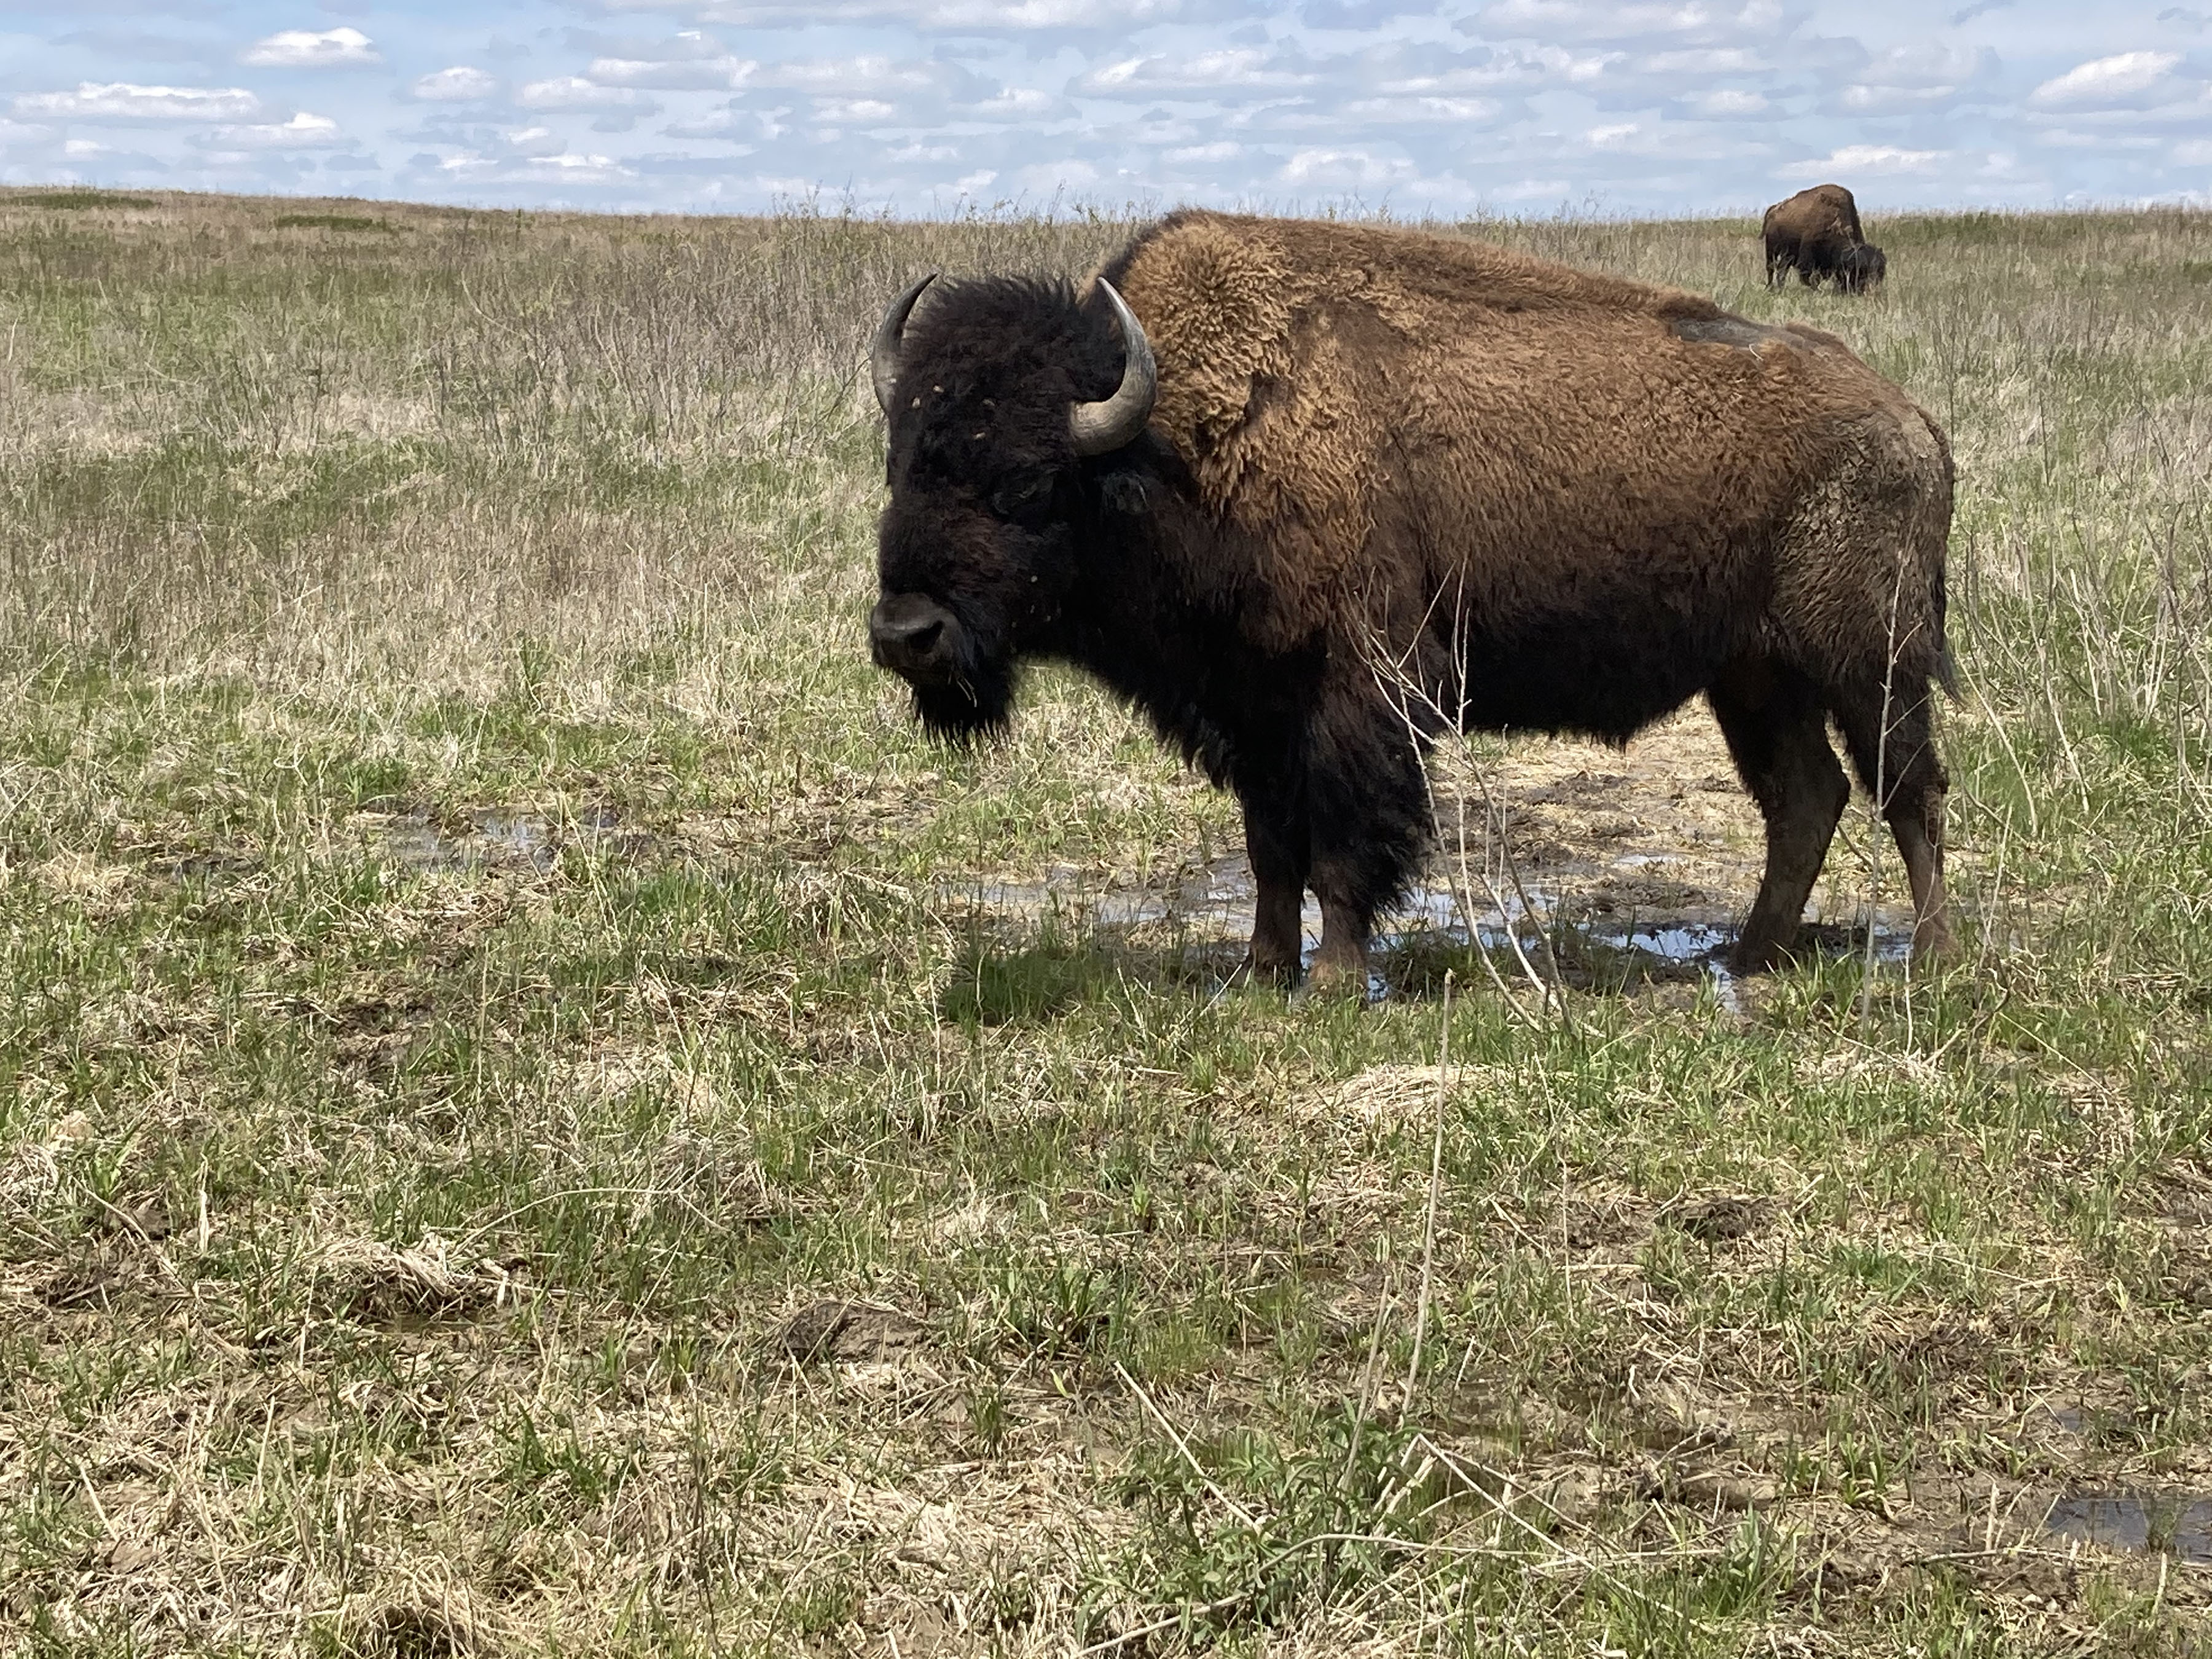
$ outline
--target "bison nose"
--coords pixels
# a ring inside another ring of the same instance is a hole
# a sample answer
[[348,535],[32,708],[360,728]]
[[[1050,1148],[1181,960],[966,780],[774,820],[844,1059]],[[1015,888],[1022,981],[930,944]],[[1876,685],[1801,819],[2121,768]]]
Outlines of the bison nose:
[[872,613],[869,624],[873,659],[878,664],[912,678],[927,679],[942,677],[951,657],[951,642],[957,626],[949,611],[934,601],[916,594],[892,595],[879,601]]

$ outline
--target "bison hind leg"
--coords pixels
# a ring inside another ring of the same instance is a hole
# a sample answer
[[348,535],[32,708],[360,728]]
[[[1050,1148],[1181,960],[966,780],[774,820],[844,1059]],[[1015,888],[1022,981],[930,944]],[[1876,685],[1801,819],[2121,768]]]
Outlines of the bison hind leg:
[[1943,876],[1943,837],[1948,778],[1933,741],[1931,695],[1928,675],[1899,670],[1886,691],[1877,683],[1835,697],[1832,706],[1856,771],[1887,822],[1905,867],[1916,912],[1911,953],[1917,962],[1948,955],[1952,945]]
[[1825,706],[1818,687],[1807,677],[1781,664],[1761,660],[1731,665],[1709,687],[1707,695],[1742,781],[1761,809],[1766,831],[1766,861],[1759,890],[1731,956],[1738,971],[1763,971],[1785,961],[1796,945],[1804,908],[1847,802],[1850,787],[1827,738]]

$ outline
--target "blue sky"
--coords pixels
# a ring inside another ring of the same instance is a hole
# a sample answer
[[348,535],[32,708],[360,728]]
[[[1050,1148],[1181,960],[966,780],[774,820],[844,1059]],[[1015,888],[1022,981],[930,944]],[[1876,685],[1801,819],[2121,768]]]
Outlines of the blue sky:
[[1200,202],[1285,210],[1357,204],[1407,214],[1750,210],[1812,181],[1841,179],[1871,209],[2212,199],[2212,0],[2087,4],[2037,0],[0,0],[0,180],[349,195],[509,205],[755,211],[805,194],[914,215],[1000,204]]

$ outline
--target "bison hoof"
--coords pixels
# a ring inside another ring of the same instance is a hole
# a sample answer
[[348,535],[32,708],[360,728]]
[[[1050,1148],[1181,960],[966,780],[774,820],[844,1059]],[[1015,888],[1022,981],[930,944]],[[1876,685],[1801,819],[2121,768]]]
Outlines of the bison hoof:
[[1353,962],[1324,956],[1316,960],[1309,976],[1307,988],[1311,996],[1332,1000],[1357,1000],[1364,1003],[1369,998],[1370,987],[1367,965],[1364,958]]
[[1760,937],[1747,934],[1739,939],[1729,955],[1729,969],[1737,975],[1766,973],[1791,965],[1796,959],[1795,941],[1771,937]]
[[1285,990],[1295,988],[1300,977],[1300,963],[1295,954],[1286,958],[1255,951],[1249,951],[1236,975],[1255,986],[1266,986]]
[[1956,959],[1959,955],[1957,945],[1946,921],[1940,915],[1920,920],[1916,925],[1911,941],[1911,963],[1916,967],[1939,967]]

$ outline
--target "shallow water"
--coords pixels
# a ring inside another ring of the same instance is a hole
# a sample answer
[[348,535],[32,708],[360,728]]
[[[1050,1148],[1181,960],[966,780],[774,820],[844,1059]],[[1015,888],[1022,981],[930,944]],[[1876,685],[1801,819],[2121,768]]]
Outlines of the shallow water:
[[[1678,861],[1672,854],[1627,853],[1570,884],[1555,880],[1498,884],[1496,892],[1463,896],[1447,885],[1419,886],[1394,910],[1379,918],[1374,945],[1383,957],[1425,942],[1510,952],[1516,939],[1540,969],[1547,942],[1559,955],[1587,966],[1592,957],[1616,957],[1608,966],[1632,980],[1701,975],[1710,980],[1723,1006],[1741,1011],[1725,956],[1735,936],[1734,901],[1673,885],[1660,890],[1672,901],[1650,916],[1604,910],[1618,896],[1596,896],[1581,890],[1607,876]],[[940,888],[945,900],[968,902],[988,915],[1121,933],[1152,927],[1167,927],[1188,938],[1241,944],[1255,921],[1255,887],[1245,860],[1231,855],[1188,875],[1172,887],[1098,886],[1084,872],[1063,866],[1036,882],[976,882]],[[1894,965],[1910,957],[1910,925],[1875,924],[1872,943],[1877,965]],[[1864,952],[1865,932],[1817,922],[1810,934],[1815,948],[1842,956]],[[1302,910],[1303,957],[1310,967],[1320,944],[1322,921],[1318,902],[1308,896]],[[1370,974],[1370,996],[1388,994],[1386,975]]]
[[2165,1553],[2190,1563],[2212,1563],[2212,1496],[2183,1493],[2104,1492],[2067,1496],[2055,1502],[2044,1522],[2047,1532],[2121,1552]]
[[496,809],[471,814],[467,830],[454,831],[442,828],[421,809],[363,807],[363,815],[385,817],[377,833],[385,850],[404,866],[423,871],[457,871],[500,864],[522,864],[539,872],[552,869],[564,844],[589,844],[610,839],[618,829],[618,819],[610,808],[588,808],[572,817]]

